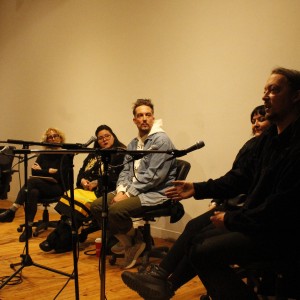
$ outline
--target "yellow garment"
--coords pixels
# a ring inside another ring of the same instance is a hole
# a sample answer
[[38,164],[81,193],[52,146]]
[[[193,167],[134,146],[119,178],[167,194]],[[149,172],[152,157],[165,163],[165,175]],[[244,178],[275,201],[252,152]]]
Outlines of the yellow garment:
[[[82,214],[86,217],[90,216],[89,215],[90,208],[91,202],[92,202],[97,199],[97,198],[94,192],[92,191],[80,189],[74,189],[74,209],[81,213]],[[71,190],[68,190],[67,195],[60,197],[62,198],[58,201],[68,206],[70,206],[69,200],[71,196],[70,191]]]

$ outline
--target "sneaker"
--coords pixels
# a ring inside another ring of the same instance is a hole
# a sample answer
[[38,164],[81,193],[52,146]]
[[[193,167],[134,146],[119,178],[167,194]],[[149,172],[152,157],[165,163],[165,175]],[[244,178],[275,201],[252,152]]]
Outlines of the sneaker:
[[[25,242],[26,240],[26,227],[25,229],[22,234],[21,234],[19,238],[19,242]],[[28,239],[32,238],[32,229],[30,226],[28,229]]]
[[144,250],[146,246],[145,242],[136,242],[133,246],[129,247],[126,247],[124,253],[125,251],[125,261],[122,267],[124,269],[129,269],[135,266],[137,260]]
[[137,273],[126,271],[121,274],[121,277],[124,283],[130,288],[138,293],[141,297],[145,299],[162,300],[167,300],[171,299],[174,294],[174,292],[171,287],[171,283],[167,281],[167,276],[166,272],[162,270],[156,265],[151,265],[149,270],[147,270],[141,273],[137,272]]
[[1,213],[0,216],[0,222],[12,222],[14,219],[15,215],[15,211],[11,210],[12,209],[7,209],[7,210]]
[[117,242],[116,244],[111,247],[111,252],[115,254],[124,254],[125,252],[125,248],[124,246],[121,242]]

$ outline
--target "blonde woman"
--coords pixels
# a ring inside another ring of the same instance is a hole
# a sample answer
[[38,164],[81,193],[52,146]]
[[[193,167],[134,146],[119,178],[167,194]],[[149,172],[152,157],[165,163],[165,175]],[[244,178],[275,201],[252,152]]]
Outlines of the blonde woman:
[[[28,202],[26,203],[27,209],[26,209],[29,226],[29,234],[28,238],[32,238],[32,224],[37,211],[37,205],[40,198],[50,198],[62,195],[64,191],[68,186],[67,174],[68,168],[67,168],[69,160],[67,155],[62,154],[40,154],[31,167],[31,171],[33,176],[28,179],[27,184],[27,194],[25,185],[21,188],[17,196],[16,200],[11,207],[4,212],[0,214],[0,222],[12,222],[14,219],[16,211],[22,206],[24,205],[28,193],[28,195]],[[42,137],[42,142],[53,144],[60,144],[65,142],[65,134],[56,128],[48,128],[44,133]],[[25,242],[26,238],[26,231],[24,231],[19,238],[19,242]],[[51,147],[49,146],[45,148],[57,149],[57,147]]]

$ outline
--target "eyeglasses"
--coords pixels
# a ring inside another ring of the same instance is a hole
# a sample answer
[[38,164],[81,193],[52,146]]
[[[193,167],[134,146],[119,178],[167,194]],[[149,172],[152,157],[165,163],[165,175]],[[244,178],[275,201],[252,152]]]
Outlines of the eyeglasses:
[[55,134],[47,136],[47,140],[53,140],[60,137],[60,135],[58,134]]
[[111,136],[112,135],[107,134],[106,135],[97,137],[98,142],[99,141],[103,141],[104,139],[109,140],[110,140]]

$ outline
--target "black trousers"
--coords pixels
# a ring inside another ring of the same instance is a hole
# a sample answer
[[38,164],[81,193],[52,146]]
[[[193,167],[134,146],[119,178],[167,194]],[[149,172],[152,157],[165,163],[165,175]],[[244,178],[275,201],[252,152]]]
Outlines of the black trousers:
[[170,274],[169,280],[172,284],[175,290],[193,278],[198,275],[207,290],[209,295],[214,299],[223,300],[241,299],[245,300],[249,299],[257,299],[255,293],[247,287],[247,286],[235,272],[231,265],[238,264],[242,265],[252,261],[272,259],[269,255],[277,256],[274,245],[268,241],[256,241],[249,237],[237,232],[230,232],[225,229],[218,229],[210,222],[210,218],[214,213],[215,210],[224,210],[219,206],[195,218],[188,222],[183,232],[170,250],[167,256],[161,261],[160,266]]
[[[62,195],[63,194],[63,190],[59,184],[55,183],[39,178],[29,178],[27,182],[28,198],[26,205],[26,211],[29,223],[33,221],[37,211],[37,205],[40,199],[46,198],[50,198]],[[20,190],[17,196],[15,203],[22,205],[25,203],[27,194],[26,190],[24,185]]]
[[194,238],[207,226],[211,223],[210,218],[214,213],[215,210],[220,210],[223,208],[219,207],[208,211],[205,213],[189,221],[186,226],[182,233],[176,241],[173,246],[169,251],[167,256],[161,261],[160,266],[165,270],[171,275],[169,279],[172,283],[175,290],[190,280],[198,274],[196,272],[189,262],[189,252]]

